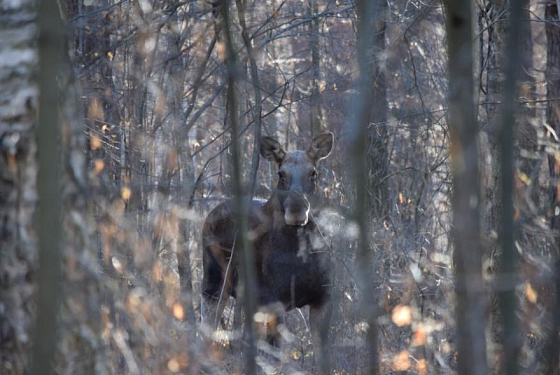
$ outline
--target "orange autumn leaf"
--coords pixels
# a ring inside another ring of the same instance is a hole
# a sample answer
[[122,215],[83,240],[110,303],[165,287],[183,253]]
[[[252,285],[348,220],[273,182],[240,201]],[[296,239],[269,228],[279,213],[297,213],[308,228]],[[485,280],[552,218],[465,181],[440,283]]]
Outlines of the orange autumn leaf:
[[100,148],[101,146],[101,142],[99,138],[95,135],[94,134],[91,138],[90,144],[91,150],[96,150]]
[[426,333],[423,326],[419,325],[414,332],[413,336],[412,345],[413,346],[421,346],[425,344],[426,340]]
[[105,165],[104,161],[100,159],[96,159],[95,161],[94,159],[94,172],[96,175],[100,173],[103,169]]
[[129,200],[131,196],[131,189],[127,187],[123,187],[121,190],[121,196],[124,201]]
[[419,374],[422,375],[426,375],[427,373],[427,362],[425,359],[421,359],[417,362],[416,367],[416,369]]
[[393,356],[392,362],[393,366],[396,371],[404,371],[409,369],[411,365],[408,352],[405,350],[397,354],[397,355]]
[[182,306],[178,303],[175,303],[173,306],[173,314],[175,318],[179,320],[183,320],[184,318],[184,310]]
[[178,360],[174,358],[172,358],[168,361],[167,366],[168,370],[174,373],[176,373],[180,371],[180,364]]
[[400,327],[407,326],[411,324],[412,320],[412,312],[410,307],[406,305],[398,305],[393,309],[392,313],[392,317],[391,317],[394,324]]
[[534,304],[537,302],[537,293],[532,287],[530,283],[527,283],[525,289],[525,295],[528,301]]
[[223,42],[219,42],[217,43],[216,44],[216,48],[218,56],[218,59],[221,61],[225,61],[226,57],[226,47],[224,43]]
[[99,99],[97,98],[92,98],[88,106],[87,113],[88,118],[95,120],[102,121],[104,120],[103,111],[101,103]]

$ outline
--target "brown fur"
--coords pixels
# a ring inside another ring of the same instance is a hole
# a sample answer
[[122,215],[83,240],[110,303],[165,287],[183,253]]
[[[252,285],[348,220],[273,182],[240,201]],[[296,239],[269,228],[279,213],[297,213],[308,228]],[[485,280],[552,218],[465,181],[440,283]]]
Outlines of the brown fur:
[[[322,310],[328,299],[331,276],[331,257],[310,213],[310,201],[315,192],[316,168],[318,161],[328,156],[333,146],[333,133],[325,133],[315,138],[309,150],[285,152],[277,141],[268,137],[262,138],[260,152],[263,157],[278,164],[279,172],[278,186],[266,203],[252,202],[248,210],[249,240],[254,251],[258,294],[256,298],[258,305],[265,310],[270,306],[282,306],[284,310],[310,305],[311,326],[317,331],[320,323],[313,316],[324,316]],[[238,262],[234,247],[236,232],[232,201],[228,201],[217,206],[206,218],[203,228],[203,265],[204,269],[203,290],[204,302],[208,308],[203,314],[214,329],[218,324],[229,296],[236,296]],[[319,361],[321,347],[318,332],[313,333],[315,356]],[[282,316],[272,317],[275,327],[272,331],[277,332],[276,324],[282,321]]]

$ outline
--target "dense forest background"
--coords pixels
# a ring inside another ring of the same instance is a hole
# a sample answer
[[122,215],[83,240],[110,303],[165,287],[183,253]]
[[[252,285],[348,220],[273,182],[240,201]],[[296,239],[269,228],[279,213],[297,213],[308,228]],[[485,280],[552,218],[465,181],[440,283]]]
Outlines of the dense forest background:
[[[232,143],[240,145],[241,183],[244,193],[267,200],[277,180],[275,166],[258,156],[258,141],[262,135],[275,136],[287,150],[305,149],[313,137],[327,130],[336,134],[334,152],[319,167],[320,227],[331,248],[336,266],[329,340],[331,374],[483,374],[487,373],[560,374],[560,23],[557,1],[503,0],[450,1],[422,0],[226,0],[64,0],[52,1],[0,0],[0,374],[46,373],[91,374],[244,373],[243,346],[238,336],[240,304],[227,307],[228,328],[212,335],[199,330],[202,268],[201,230],[204,218],[214,206],[232,196],[235,176]],[[286,325],[293,335],[277,357],[260,350],[256,359],[259,373],[315,373],[306,309],[289,312]],[[237,66],[232,80],[231,61]]]

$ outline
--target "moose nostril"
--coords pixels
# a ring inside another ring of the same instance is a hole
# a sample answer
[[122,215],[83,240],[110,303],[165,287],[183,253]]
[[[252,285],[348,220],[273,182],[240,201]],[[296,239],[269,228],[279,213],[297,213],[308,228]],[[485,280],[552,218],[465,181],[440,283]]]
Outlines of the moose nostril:
[[308,220],[308,208],[300,205],[290,206],[286,207],[285,216],[285,220],[286,224],[291,225],[306,225]]

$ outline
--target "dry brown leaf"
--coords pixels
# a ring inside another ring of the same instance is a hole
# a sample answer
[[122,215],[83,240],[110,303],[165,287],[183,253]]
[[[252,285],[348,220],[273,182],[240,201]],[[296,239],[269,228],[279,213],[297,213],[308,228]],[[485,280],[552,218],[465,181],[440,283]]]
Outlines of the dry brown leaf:
[[417,372],[421,375],[423,375],[427,374],[427,362],[425,359],[421,359],[417,362],[416,367]]
[[300,357],[300,352],[298,350],[294,350],[294,352],[293,350],[290,356],[293,360],[298,360]]
[[216,44],[216,48],[218,56],[218,59],[221,61],[225,61],[226,55],[226,48],[224,43],[223,42],[219,42],[217,43]]
[[172,358],[168,361],[167,366],[169,370],[170,371],[174,373],[179,372],[180,368],[180,365],[178,360],[174,358]]
[[92,98],[88,106],[88,112],[87,114],[88,118],[95,120],[103,121],[104,120],[103,115],[103,111],[100,100],[97,98]]
[[96,150],[100,148],[101,146],[101,142],[99,138],[95,135],[94,134],[91,138],[90,144],[91,150]]
[[426,340],[426,333],[424,327],[421,325],[419,325],[414,332],[413,337],[412,346],[421,346],[425,344]]
[[131,196],[131,189],[127,187],[123,187],[121,190],[121,196],[124,201],[129,200]]
[[393,323],[400,327],[406,326],[411,324],[412,320],[412,312],[410,307],[406,305],[397,305],[393,310],[392,315],[392,319]]
[[152,271],[152,276],[155,281],[162,281],[163,275],[163,271],[158,261],[156,261],[153,266]]
[[100,159],[96,159],[95,161],[94,159],[94,172],[96,175],[100,173],[103,169],[105,165],[104,161]]
[[410,361],[408,352],[405,350],[394,356],[392,361],[394,369],[397,371],[404,371],[409,369],[411,364]]
[[528,301],[534,304],[536,304],[538,295],[537,294],[537,293],[532,287],[530,283],[527,283],[525,289],[525,294]]
[[173,306],[173,314],[175,318],[179,320],[183,320],[184,318],[184,310],[182,306],[178,303],[175,303]]

